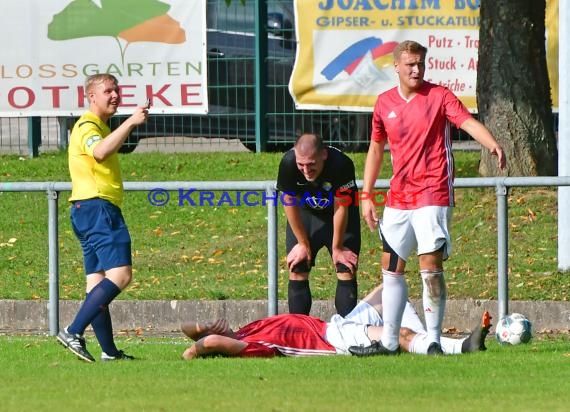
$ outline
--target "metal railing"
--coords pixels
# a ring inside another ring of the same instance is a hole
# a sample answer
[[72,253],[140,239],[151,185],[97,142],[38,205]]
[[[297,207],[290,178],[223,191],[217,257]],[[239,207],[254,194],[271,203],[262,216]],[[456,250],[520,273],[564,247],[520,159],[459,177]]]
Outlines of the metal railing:
[[[508,189],[513,187],[570,186],[570,177],[494,177],[490,178],[456,178],[454,188],[474,188],[495,187],[497,210],[497,241],[498,313],[500,318],[508,313],[508,204],[507,199]],[[46,192],[48,201],[49,293],[48,311],[50,335],[56,336],[59,329],[59,262],[58,239],[58,206],[59,192],[71,191],[71,182],[0,182],[0,192]],[[236,191],[241,190],[264,191],[266,199],[278,199],[278,192],[275,187],[275,181],[204,181],[198,182],[171,181],[167,182],[124,182],[124,191],[149,191],[159,187],[165,190],[177,190],[182,187],[191,187],[197,191]],[[267,203],[267,227],[268,315],[277,315],[278,301],[277,278],[278,274],[277,221],[277,201]],[[389,185],[389,179],[376,180],[375,189],[386,189]],[[559,205],[559,209],[569,207],[570,205]],[[357,184],[360,189],[363,183],[360,179]]]

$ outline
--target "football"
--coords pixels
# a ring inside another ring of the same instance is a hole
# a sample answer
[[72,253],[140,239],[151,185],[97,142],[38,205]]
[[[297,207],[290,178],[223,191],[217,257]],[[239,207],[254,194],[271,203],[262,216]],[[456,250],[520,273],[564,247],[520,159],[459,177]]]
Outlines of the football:
[[495,330],[496,338],[501,345],[517,345],[523,343],[527,343],[531,340],[532,334],[532,326],[527,317],[519,313],[512,313],[502,318],[498,323]]

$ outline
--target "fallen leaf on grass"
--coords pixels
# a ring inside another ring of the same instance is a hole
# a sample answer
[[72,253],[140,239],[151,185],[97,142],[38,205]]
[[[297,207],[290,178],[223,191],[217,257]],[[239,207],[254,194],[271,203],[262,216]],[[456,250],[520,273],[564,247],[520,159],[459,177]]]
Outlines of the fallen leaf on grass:
[[533,212],[529,207],[527,210],[528,215],[528,219],[531,221],[532,221],[536,220],[537,216],[536,216],[535,212]]
[[486,290],[482,292],[477,296],[480,298],[481,298],[485,297],[489,295],[489,291],[487,290]]
[[14,243],[18,240],[15,238],[11,238],[6,242],[0,243],[0,247],[13,247]]

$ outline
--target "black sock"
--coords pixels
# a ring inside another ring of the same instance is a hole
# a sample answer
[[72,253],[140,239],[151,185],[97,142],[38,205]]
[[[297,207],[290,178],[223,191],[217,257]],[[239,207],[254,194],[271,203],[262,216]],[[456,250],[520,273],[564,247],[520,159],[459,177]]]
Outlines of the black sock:
[[311,293],[308,280],[289,280],[288,289],[288,297],[289,313],[292,313],[309,315],[311,308],[312,304],[312,300]]
[[356,306],[357,302],[357,283],[356,279],[346,280],[341,280],[337,280],[337,285],[335,299],[335,306],[338,314],[344,317]]

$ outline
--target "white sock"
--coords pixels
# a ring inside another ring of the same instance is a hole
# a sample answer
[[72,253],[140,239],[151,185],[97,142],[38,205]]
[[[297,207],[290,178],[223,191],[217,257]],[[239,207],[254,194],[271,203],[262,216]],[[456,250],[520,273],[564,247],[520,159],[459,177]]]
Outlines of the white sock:
[[462,354],[462,345],[466,338],[458,339],[450,338],[441,336],[440,340],[442,349],[445,354]]
[[407,300],[405,307],[401,323],[401,328],[407,328],[417,333],[426,332],[424,326],[415,309],[411,303]]
[[429,346],[432,342],[428,340],[426,332],[420,332],[415,335],[412,339],[409,345],[408,349],[409,353],[420,354],[427,354],[427,350]]
[[[423,288],[423,304],[427,335],[431,342],[436,342],[440,343],[441,333],[446,300],[445,283],[443,275],[443,271],[434,271],[422,270],[420,273],[422,278]],[[430,295],[427,279],[431,277],[434,286],[443,289],[437,298],[433,299]]]
[[382,317],[384,321],[384,325],[381,340],[383,346],[390,350],[395,350],[399,345],[399,333],[404,310],[406,305],[408,296],[407,289],[407,284],[403,274],[394,273],[386,270],[382,270],[383,278],[382,303],[383,312]]
[[[426,354],[429,347],[433,341],[430,340],[425,332],[420,332],[413,337],[411,341],[408,349],[410,353],[421,354]],[[462,343],[467,338],[460,339],[456,339],[445,337],[440,338],[441,345],[443,352],[447,355],[462,354]]]

